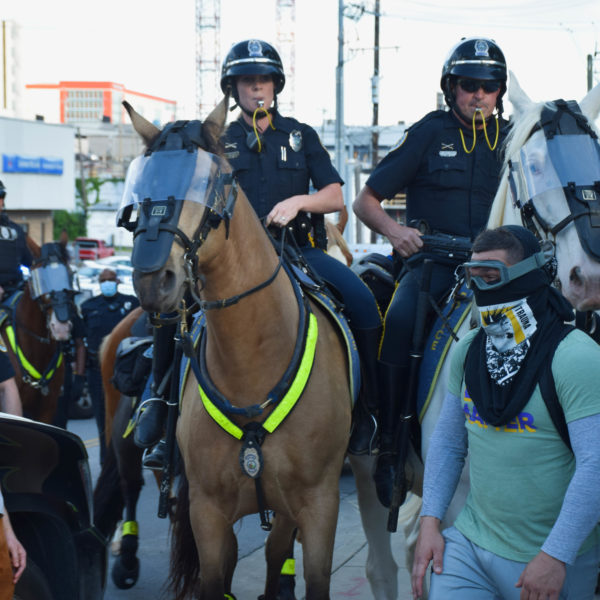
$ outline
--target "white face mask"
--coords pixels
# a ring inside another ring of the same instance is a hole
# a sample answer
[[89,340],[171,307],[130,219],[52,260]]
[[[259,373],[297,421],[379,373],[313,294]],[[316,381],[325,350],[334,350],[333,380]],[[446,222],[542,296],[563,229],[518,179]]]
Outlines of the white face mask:
[[530,307],[525,298],[507,303],[478,307],[480,314],[482,326],[491,343],[498,352],[504,353],[512,350],[536,332],[537,322]]
[[117,292],[117,282],[112,280],[105,280],[100,283],[100,290],[103,295],[109,297],[114,296]]

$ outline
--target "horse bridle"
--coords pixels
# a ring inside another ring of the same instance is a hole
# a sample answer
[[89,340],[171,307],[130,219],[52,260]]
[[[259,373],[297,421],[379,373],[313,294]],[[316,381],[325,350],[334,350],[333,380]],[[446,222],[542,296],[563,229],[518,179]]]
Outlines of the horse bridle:
[[[552,243],[558,233],[571,223],[579,224],[579,220],[583,217],[589,217],[591,227],[600,227],[600,202],[597,195],[600,191],[600,182],[596,181],[586,189],[581,191],[582,199],[577,198],[577,188],[574,182],[569,182],[563,188],[570,213],[556,224],[550,224],[542,216],[537,209],[532,198],[527,198],[524,202],[519,199],[516,168],[512,160],[508,160],[509,175],[509,182],[514,203],[519,208],[524,225],[541,241],[548,241]],[[560,127],[560,134],[585,134],[597,140],[597,135],[590,126],[586,118],[575,101],[567,101],[560,99],[544,106],[538,123],[529,136],[542,129],[547,140],[551,140],[557,135]],[[596,259],[600,258],[587,244],[582,242],[584,249]],[[585,237],[578,227],[578,233],[584,242]]]

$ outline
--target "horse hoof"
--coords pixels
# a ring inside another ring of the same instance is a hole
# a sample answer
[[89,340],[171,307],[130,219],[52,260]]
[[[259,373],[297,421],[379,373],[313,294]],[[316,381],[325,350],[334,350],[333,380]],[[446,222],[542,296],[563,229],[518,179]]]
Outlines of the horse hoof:
[[136,556],[134,567],[130,569],[125,568],[120,560],[116,560],[113,565],[112,571],[111,573],[113,581],[116,587],[120,589],[129,589],[136,584],[139,576],[139,560]]

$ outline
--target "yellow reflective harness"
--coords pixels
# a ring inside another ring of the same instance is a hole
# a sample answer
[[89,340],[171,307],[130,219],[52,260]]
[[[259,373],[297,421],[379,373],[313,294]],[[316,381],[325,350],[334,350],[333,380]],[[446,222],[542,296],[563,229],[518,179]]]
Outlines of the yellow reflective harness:
[[48,393],[48,384],[62,363],[63,359],[63,354],[58,348],[43,373],[40,373],[37,369],[25,356],[22,350],[18,345],[17,338],[13,325],[11,323],[14,319],[16,308],[23,294],[21,289],[12,295],[9,299],[0,306],[0,327],[6,322],[5,329],[7,338],[11,349],[18,361],[20,367],[22,380],[35,389],[39,389],[44,396]]

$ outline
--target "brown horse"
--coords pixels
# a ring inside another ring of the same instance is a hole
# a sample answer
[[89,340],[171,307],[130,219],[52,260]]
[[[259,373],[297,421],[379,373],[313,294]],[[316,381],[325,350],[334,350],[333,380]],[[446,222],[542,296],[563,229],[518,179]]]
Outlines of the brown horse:
[[[21,296],[10,305],[10,297],[5,298],[2,311],[6,316],[0,327],[3,344],[6,348],[16,374],[16,380],[25,416],[47,423],[51,423],[55,412],[63,381],[64,367],[60,343],[69,339],[71,327],[70,317],[74,308],[73,293],[60,289],[49,289],[59,284],[69,285],[65,278],[66,268],[64,264],[53,263],[56,272],[61,271],[61,276],[55,278],[53,283],[43,270],[48,264],[44,259],[41,248],[28,236],[27,244],[34,258],[34,265],[31,271],[31,278],[24,288]],[[42,248],[51,248],[49,244]]]
[[[277,513],[266,545],[267,569],[265,600],[275,600],[280,572],[296,527],[302,536],[306,598],[328,598],[334,539],[339,501],[339,479],[349,436],[351,417],[351,396],[346,349],[337,328],[313,300],[306,312],[272,244],[245,195],[232,184],[229,165],[217,155],[227,112],[224,101],[202,126],[203,147],[194,149],[198,162],[211,167],[194,175],[208,180],[207,198],[226,201],[226,206],[185,201],[175,224],[179,240],[187,239],[195,251],[173,244],[164,265],[152,270],[136,268],[136,247],[145,236],[135,237],[133,256],[135,289],[144,310],[169,313],[179,307],[187,284],[204,309],[206,321],[201,359],[218,394],[239,411],[261,403],[260,419],[222,414],[230,424],[227,432],[218,424],[214,406],[201,399],[197,379],[190,375],[184,387],[177,436],[189,485],[189,494],[178,498],[178,515],[187,514],[193,536],[184,517],[175,527],[171,580],[178,600],[195,593],[199,598],[220,598],[230,592],[238,551],[232,525],[239,519],[262,508]],[[292,387],[285,390],[288,403],[294,394],[298,400],[280,425],[275,426],[287,404],[265,401],[270,391],[277,386],[296,353],[298,338],[305,349]],[[162,132],[128,108],[134,125],[149,147]],[[252,420],[271,430],[262,444],[249,445]],[[169,177],[178,166],[172,163],[167,172],[161,172],[159,152],[153,182]],[[239,302],[217,301],[240,294]],[[307,322],[308,336],[304,337],[300,323]],[[163,209],[150,208],[148,215],[158,215]],[[211,221],[208,233],[201,225]],[[241,458],[247,468],[245,474],[240,466]],[[245,438],[243,447],[237,436]]]

